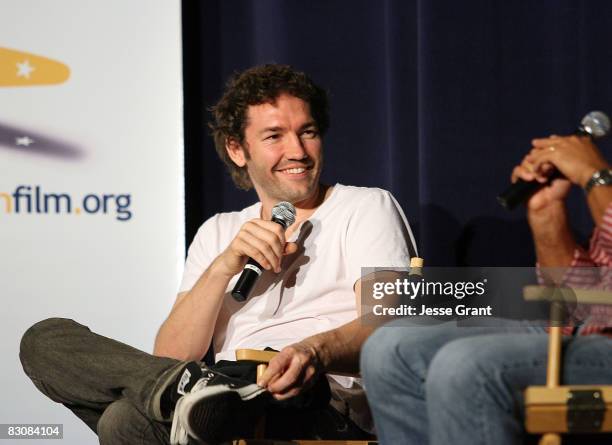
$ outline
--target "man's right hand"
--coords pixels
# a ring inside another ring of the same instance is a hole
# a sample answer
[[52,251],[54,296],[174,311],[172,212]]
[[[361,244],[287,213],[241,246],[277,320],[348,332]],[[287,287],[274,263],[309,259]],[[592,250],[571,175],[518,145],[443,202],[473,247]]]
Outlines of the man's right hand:
[[218,272],[231,277],[241,272],[249,257],[258,262],[264,269],[273,271],[277,273],[281,271],[280,265],[283,256],[297,252],[297,243],[286,242],[284,229],[277,223],[260,219],[254,219],[245,223],[227,248],[215,260]]
[[[545,213],[551,210],[561,207],[571,188],[571,182],[564,178],[553,179],[551,184],[540,189],[533,194],[527,201],[527,210],[530,215]],[[546,183],[550,174],[554,168],[552,164],[546,163],[536,166],[533,162],[532,153],[535,149],[523,158],[522,162],[513,169],[511,180],[513,184],[519,179],[526,181],[537,181],[541,183]]]
[[[576,243],[570,230],[566,212],[565,200],[569,193],[572,183],[568,178],[563,177],[555,179],[548,185],[535,192],[527,201],[527,217],[533,236],[536,249],[536,255],[540,266],[551,267],[566,267],[571,264],[576,247]],[[534,140],[534,146],[530,153],[524,157],[520,165],[514,168],[511,179],[513,183],[520,179],[527,181],[537,181],[543,184],[547,182],[554,168],[560,166],[552,164],[557,160],[550,160],[549,154],[554,152],[556,148],[551,151],[550,146],[543,145],[539,142],[546,140]],[[558,145],[562,139],[571,139],[552,136]]]

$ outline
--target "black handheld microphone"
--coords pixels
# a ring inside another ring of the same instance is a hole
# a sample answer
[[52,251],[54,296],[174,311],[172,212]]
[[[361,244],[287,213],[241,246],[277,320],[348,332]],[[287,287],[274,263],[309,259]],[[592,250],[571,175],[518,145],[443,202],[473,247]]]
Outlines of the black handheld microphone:
[[[525,181],[520,179],[510,186],[496,198],[499,203],[508,210],[512,210],[519,204],[527,200],[533,194],[540,189],[548,185],[555,179],[562,177],[561,173],[556,169],[550,173],[547,183],[542,183],[535,181]],[[610,130],[610,121],[607,115],[600,111],[590,111],[582,120],[574,134],[582,136],[590,136],[593,140],[607,135]]]
[[[251,258],[249,258],[231,294],[236,301],[242,302],[246,300],[260,275],[263,273],[263,267]],[[282,226],[285,230],[295,222],[295,208],[291,203],[283,201],[275,205],[272,210],[272,220]]]

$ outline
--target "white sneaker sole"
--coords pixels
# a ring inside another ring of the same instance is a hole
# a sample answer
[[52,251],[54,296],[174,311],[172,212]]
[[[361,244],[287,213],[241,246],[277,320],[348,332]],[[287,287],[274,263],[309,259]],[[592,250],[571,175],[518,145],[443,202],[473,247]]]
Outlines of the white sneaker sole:
[[186,434],[180,434],[178,430],[181,429],[189,436],[200,440],[204,440],[200,435],[192,426],[190,420],[192,416],[193,409],[205,400],[218,398],[224,394],[237,394],[242,401],[249,401],[267,391],[263,388],[255,384],[251,384],[238,389],[233,389],[226,385],[216,385],[204,388],[194,393],[187,394],[180,399],[175,408],[175,421],[173,421],[171,437],[176,437],[176,443],[183,445],[188,443],[188,437],[182,437]]

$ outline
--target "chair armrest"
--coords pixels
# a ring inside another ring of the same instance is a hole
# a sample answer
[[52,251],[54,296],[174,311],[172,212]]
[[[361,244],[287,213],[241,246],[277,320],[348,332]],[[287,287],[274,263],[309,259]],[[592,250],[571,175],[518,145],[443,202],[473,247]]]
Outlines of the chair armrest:
[[264,351],[252,349],[239,349],[235,351],[236,361],[244,360],[262,363],[268,363],[278,353],[273,351]]

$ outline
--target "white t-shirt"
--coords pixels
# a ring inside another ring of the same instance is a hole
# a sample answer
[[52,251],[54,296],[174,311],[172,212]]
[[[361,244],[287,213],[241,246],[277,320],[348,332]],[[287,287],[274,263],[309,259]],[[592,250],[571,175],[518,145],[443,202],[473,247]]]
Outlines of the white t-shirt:
[[[408,243],[414,244],[414,239],[402,210],[390,193],[382,189],[347,186],[336,184],[330,195],[314,213],[298,227],[287,241],[297,242],[299,248],[297,253],[283,257],[280,274],[264,271],[246,302],[236,302],[230,294],[238,278],[238,274],[229,282],[214,332],[213,345],[217,360],[235,360],[234,351],[241,348],[261,349],[271,347],[277,350],[315,334],[336,328],[355,319],[358,315],[353,287],[361,277],[361,267],[408,267],[410,256]],[[209,265],[230,243],[246,221],[260,217],[261,203],[257,203],[238,212],[222,213],[210,218],[201,226],[189,249],[180,291],[189,291]]]

